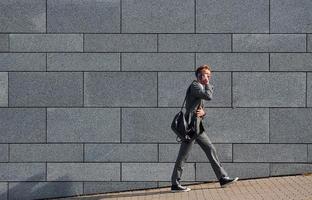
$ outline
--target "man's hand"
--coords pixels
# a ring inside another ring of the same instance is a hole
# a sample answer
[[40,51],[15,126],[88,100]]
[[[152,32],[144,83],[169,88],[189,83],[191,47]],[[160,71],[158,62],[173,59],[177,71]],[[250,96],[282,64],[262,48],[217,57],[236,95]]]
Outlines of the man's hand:
[[207,81],[203,81],[204,85],[208,85],[209,83],[209,79],[205,80]]
[[205,115],[204,109],[201,107],[200,108],[196,110],[196,115],[197,117],[201,117]]

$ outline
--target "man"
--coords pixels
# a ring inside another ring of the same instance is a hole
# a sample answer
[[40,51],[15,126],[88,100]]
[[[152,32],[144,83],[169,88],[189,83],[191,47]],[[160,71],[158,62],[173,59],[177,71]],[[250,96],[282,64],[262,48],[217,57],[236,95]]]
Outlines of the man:
[[221,187],[227,186],[237,181],[238,177],[234,178],[230,178],[220,162],[215,148],[205,131],[202,121],[206,114],[204,110],[203,100],[211,100],[213,92],[213,85],[209,82],[211,78],[211,67],[207,65],[202,65],[196,69],[195,74],[198,80],[194,80],[190,86],[190,89],[186,99],[186,105],[185,103],[186,112],[185,116],[189,123],[194,125],[196,130],[193,137],[189,142],[183,141],[181,144],[179,152],[174,168],[171,178],[171,184],[172,182],[171,191],[174,192],[185,191],[189,191],[192,189],[182,186],[180,182],[183,170],[183,166],[187,159],[195,140],[200,146],[204,151],[219,181]]

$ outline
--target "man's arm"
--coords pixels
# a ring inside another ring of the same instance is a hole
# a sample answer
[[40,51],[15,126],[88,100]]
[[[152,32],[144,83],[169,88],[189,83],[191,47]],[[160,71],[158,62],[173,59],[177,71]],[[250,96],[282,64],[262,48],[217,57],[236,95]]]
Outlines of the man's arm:
[[202,89],[198,82],[194,82],[193,81],[192,86],[190,89],[190,94],[198,98],[204,99],[206,100],[210,100],[212,99],[213,89],[213,85],[211,84],[210,83],[204,86],[204,89]]

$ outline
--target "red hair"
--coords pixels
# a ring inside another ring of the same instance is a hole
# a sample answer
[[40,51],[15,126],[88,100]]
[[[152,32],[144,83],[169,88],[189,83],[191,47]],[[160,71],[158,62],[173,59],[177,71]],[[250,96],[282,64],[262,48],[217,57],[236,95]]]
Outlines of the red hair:
[[196,69],[195,73],[196,77],[197,77],[199,73],[203,70],[209,70],[211,73],[212,70],[210,65],[206,64],[205,64],[203,65],[202,65]]

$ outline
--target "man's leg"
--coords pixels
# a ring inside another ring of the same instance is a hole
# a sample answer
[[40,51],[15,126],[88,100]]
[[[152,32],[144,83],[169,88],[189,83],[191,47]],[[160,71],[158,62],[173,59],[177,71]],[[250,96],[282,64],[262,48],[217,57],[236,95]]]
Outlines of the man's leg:
[[226,172],[221,163],[217,155],[216,149],[215,148],[211,141],[206,133],[207,132],[202,132],[201,135],[200,133],[196,139],[197,142],[204,151],[206,155],[209,160],[212,167],[218,179],[218,181],[221,177],[228,176],[227,172]]
[[180,185],[180,180],[182,175],[184,163],[185,163],[188,157],[191,150],[193,143],[194,145],[195,140],[193,138],[191,141],[187,142],[182,142],[180,146],[180,148],[177,159],[174,166],[173,172],[171,178],[172,185]]

